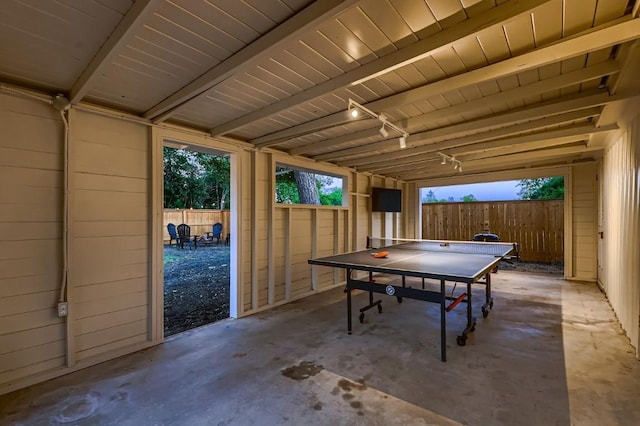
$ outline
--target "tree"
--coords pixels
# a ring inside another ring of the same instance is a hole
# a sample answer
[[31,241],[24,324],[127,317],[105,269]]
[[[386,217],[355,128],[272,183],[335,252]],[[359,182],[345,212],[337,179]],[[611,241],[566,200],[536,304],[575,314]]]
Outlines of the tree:
[[473,194],[469,194],[464,196],[460,199],[464,202],[469,202],[478,201]]
[[294,204],[334,205],[337,206],[342,206],[342,189],[338,188],[328,192],[322,190],[331,184],[334,178],[327,176],[310,172],[282,167],[276,167],[276,203]]
[[205,170],[205,192],[206,196],[202,206],[210,207],[222,210],[226,209],[230,201],[230,162],[228,158],[199,153],[200,160]]
[[230,189],[230,164],[229,159],[213,155],[165,147],[163,163],[164,169],[164,208],[213,208],[224,209],[229,205]]
[[527,200],[548,199],[564,199],[564,179],[561,175],[556,177],[526,179],[520,180],[517,186],[521,188],[518,193],[521,199]]
[[298,170],[294,170],[293,172],[297,187],[301,204],[309,204],[320,205],[320,198],[315,174]]
[[164,147],[164,203],[166,208],[200,208],[203,199],[205,195],[205,185],[202,179],[204,175],[204,170],[194,152],[173,149]]

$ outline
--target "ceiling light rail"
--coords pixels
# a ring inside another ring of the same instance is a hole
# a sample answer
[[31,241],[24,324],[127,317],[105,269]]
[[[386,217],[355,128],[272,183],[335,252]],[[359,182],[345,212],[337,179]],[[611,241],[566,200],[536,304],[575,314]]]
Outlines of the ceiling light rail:
[[461,161],[456,159],[455,156],[450,156],[441,152],[437,152],[439,153],[437,154],[441,156],[441,163],[439,164],[446,165],[447,161],[451,162],[453,166],[453,168],[459,172],[462,172],[462,163]]
[[359,117],[361,112],[372,118],[378,119],[383,124],[379,130],[382,137],[387,138],[389,134],[386,128],[387,127],[401,134],[399,139],[400,148],[402,149],[406,148],[406,140],[409,135],[407,131],[388,121],[388,117],[384,113],[377,114],[353,100],[349,98],[348,107],[349,115],[354,119]]

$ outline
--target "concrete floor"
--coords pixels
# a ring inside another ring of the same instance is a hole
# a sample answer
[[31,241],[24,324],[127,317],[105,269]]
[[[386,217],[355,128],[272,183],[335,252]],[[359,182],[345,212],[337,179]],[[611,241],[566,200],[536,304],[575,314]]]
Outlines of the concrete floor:
[[[369,311],[362,325],[355,318],[353,335],[346,335],[345,293],[338,289],[240,320],[227,320],[173,337],[163,345],[111,361],[0,397],[0,424],[24,425],[70,424],[79,425],[399,425],[454,424],[487,425],[640,425],[640,365],[605,299],[594,284],[567,282],[554,275],[501,271],[493,276],[495,307],[485,320],[477,308],[478,324],[464,348],[456,345],[455,338],[464,325],[464,305],[447,314],[448,362],[440,362],[438,305],[412,300],[397,304],[395,298],[383,297],[384,313]],[[365,305],[366,293],[355,296],[355,306]]]

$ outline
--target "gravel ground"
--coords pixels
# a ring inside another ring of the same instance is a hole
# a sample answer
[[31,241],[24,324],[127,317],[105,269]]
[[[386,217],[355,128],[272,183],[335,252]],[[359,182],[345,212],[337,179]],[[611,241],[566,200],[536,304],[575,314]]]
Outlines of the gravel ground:
[[196,250],[165,245],[164,252],[164,294],[165,304],[164,308],[165,324],[164,331],[165,337],[224,319],[229,317],[229,295],[230,275],[229,265],[230,259],[228,246],[222,245],[203,246]]
[[[222,244],[202,247],[196,250],[182,249],[175,246],[165,246],[164,259],[165,336],[169,336],[204,325],[218,321],[229,317],[230,256],[228,246]],[[513,261],[512,263],[502,262],[499,268],[503,270],[514,270],[528,272],[563,274],[563,264],[550,265],[537,263]]]

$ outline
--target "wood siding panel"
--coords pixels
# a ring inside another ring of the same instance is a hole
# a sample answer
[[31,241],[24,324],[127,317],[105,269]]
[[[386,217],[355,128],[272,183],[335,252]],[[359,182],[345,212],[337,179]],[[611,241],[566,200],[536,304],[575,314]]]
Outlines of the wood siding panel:
[[572,196],[573,234],[572,244],[573,258],[573,277],[580,279],[594,281],[596,280],[596,264],[597,204],[596,167],[593,163],[588,165],[574,166],[572,178],[573,187],[571,192]]
[[[71,201],[72,208],[69,287],[73,325],[75,354],[78,360],[126,347],[132,343],[144,341],[149,331],[149,281],[150,237],[149,233],[150,207],[149,163],[150,159],[148,130],[146,126],[72,110],[70,140],[73,195]],[[131,312],[136,312],[135,318],[131,318]]]
[[35,100],[0,94],[0,124],[2,131],[0,142],[0,198],[3,206],[0,210],[0,234],[5,242],[0,249],[0,385],[8,385],[29,375],[61,367],[64,363],[65,348],[64,339],[65,322],[56,316],[56,304],[61,283],[62,190],[63,124],[59,114],[49,105]]
[[601,168],[602,172],[601,215],[602,234],[600,259],[602,271],[598,278],[615,313],[636,351],[636,357],[640,357],[640,250],[638,246],[638,235],[640,235],[640,119],[637,115],[619,139],[614,142],[605,153]]

